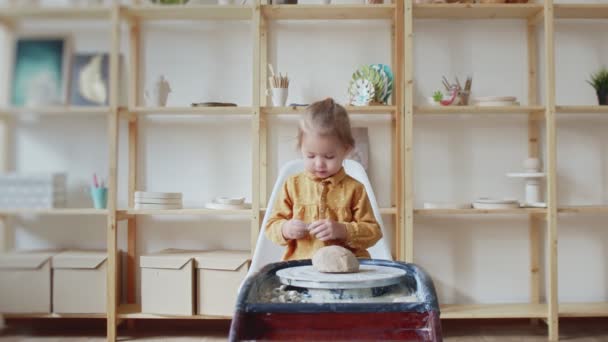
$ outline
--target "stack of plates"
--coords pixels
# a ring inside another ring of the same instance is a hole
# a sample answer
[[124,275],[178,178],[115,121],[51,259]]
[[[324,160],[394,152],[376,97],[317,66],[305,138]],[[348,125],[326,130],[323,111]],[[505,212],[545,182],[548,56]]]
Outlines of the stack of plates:
[[519,208],[519,201],[512,199],[504,199],[482,198],[477,198],[473,203],[473,208],[478,209],[508,209]]
[[472,100],[474,106],[519,106],[520,104],[515,97],[509,96],[502,97],[496,96],[492,96],[488,97],[477,97]]
[[182,193],[149,192],[140,191],[136,191],[134,196],[135,204],[135,209],[154,209],[158,210],[177,209],[182,209]]

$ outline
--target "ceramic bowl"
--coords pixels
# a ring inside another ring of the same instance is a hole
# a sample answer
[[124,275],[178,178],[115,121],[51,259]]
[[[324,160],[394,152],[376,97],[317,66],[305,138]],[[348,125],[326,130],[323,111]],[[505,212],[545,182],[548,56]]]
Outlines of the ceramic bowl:
[[234,205],[240,205],[244,203],[244,197],[235,198],[225,197],[217,197],[214,202],[219,204]]

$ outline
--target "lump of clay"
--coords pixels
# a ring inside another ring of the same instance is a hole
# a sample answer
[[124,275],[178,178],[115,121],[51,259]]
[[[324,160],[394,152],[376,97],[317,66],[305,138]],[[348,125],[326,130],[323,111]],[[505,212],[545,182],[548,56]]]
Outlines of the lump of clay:
[[359,271],[359,262],[353,253],[349,250],[340,246],[325,246],[327,247],[320,248],[314,255],[312,259],[312,264],[315,270],[326,273],[351,273]]

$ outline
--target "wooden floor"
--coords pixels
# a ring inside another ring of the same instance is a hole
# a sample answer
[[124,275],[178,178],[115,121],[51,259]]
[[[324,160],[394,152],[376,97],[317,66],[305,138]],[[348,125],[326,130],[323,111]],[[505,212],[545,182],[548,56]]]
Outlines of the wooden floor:
[[[531,325],[527,320],[479,320],[475,321],[467,320],[450,320],[442,322],[444,340],[450,342],[464,341],[469,342],[484,342],[547,341],[545,324],[541,323],[537,326]],[[98,342],[105,341],[104,325],[99,321],[95,322],[76,320],[70,321],[46,320],[10,322],[0,335],[0,342]],[[138,321],[135,330],[130,330],[125,327],[120,328],[119,341],[175,341],[179,342],[194,341],[226,341],[229,327],[229,321],[204,321],[200,322],[160,321],[148,320],[150,321]],[[608,319],[569,319],[560,321],[560,340],[576,342],[593,342],[608,341]]]

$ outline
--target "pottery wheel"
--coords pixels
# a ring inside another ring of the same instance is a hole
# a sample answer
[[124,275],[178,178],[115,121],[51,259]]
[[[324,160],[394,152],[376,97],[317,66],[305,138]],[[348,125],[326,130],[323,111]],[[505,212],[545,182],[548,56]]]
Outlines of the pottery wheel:
[[370,288],[388,286],[396,284],[400,282],[400,278],[406,274],[405,270],[392,267],[373,265],[360,265],[359,272],[353,273],[324,273],[316,271],[311,265],[305,266],[292,267],[279,270],[275,273],[280,279],[281,283],[298,287],[325,289],[343,289]]

